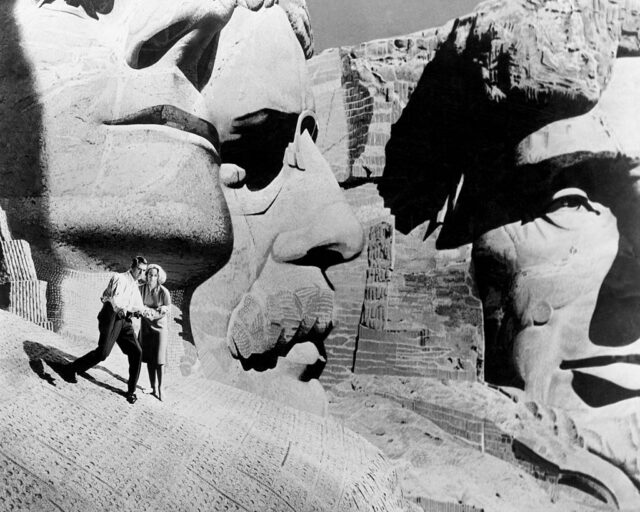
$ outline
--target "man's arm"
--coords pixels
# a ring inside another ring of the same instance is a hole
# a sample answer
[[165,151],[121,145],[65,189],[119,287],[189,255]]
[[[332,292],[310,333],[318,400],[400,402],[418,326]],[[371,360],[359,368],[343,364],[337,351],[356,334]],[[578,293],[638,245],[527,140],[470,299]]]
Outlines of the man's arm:
[[143,301],[140,287],[136,287],[136,291],[133,291],[132,297],[131,310],[135,317],[143,316],[147,318],[152,319],[153,314],[154,310],[144,305]]
[[120,315],[125,315],[128,311],[128,298],[124,292],[126,291],[126,285],[122,281],[120,274],[114,274],[109,282],[108,286],[103,293],[102,298],[102,302],[110,302],[115,312]]

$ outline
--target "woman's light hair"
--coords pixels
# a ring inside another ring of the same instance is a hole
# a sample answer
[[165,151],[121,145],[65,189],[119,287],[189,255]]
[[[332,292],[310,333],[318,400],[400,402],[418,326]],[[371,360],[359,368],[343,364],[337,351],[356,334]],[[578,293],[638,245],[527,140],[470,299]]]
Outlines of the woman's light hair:
[[152,269],[156,269],[158,272],[158,282],[161,286],[165,282],[167,276],[165,271],[157,264],[149,264],[147,268],[147,275]]

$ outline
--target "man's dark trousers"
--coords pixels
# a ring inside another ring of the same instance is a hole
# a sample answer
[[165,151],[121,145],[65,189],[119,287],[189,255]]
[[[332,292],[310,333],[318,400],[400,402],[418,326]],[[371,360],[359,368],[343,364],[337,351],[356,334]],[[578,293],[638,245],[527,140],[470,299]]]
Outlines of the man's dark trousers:
[[74,361],[71,365],[71,369],[78,374],[84,372],[106,359],[109,355],[116,342],[121,350],[128,356],[129,370],[128,393],[134,393],[138,381],[141,365],[141,348],[135,336],[130,317],[119,318],[110,303],[106,302],[98,315],[99,331],[100,335],[97,348]]

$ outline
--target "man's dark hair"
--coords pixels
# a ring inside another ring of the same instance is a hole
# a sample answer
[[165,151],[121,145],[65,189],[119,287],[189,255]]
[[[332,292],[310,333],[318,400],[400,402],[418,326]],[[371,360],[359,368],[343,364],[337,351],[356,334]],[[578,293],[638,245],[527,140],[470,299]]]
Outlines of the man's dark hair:
[[131,268],[135,268],[139,266],[140,264],[147,265],[147,260],[142,256],[137,256],[132,259],[132,261]]

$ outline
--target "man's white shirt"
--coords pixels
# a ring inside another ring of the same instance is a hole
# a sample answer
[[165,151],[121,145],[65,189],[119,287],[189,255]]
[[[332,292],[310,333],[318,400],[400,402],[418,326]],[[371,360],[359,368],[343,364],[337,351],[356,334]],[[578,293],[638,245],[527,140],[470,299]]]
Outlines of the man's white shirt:
[[123,273],[114,274],[111,278],[106,289],[104,291],[101,298],[103,302],[111,302],[115,312],[123,311],[127,313],[144,310],[144,306],[139,289],[138,281],[132,276],[131,272],[128,271]]

